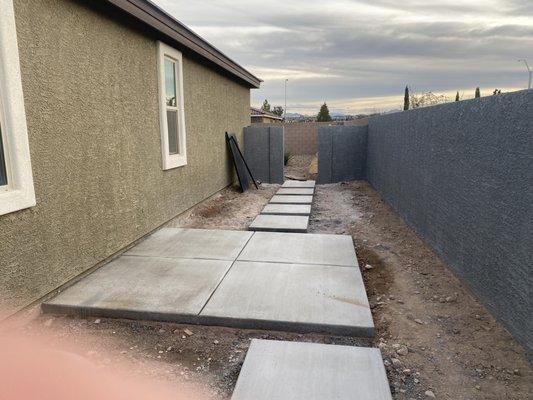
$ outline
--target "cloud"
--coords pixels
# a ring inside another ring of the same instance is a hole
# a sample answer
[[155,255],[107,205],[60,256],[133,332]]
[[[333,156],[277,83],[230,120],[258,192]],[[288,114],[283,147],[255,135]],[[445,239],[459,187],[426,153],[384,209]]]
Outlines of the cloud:
[[326,2],[315,0],[272,1],[210,0],[199,2],[186,2],[182,0],[157,0],[158,4],[265,81],[260,90],[253,91],[252,102],[256,105],[266,98],[273,104],[283,104],[284,80],[288,79],[288,110],[311,109],[325,100],[336,107],[353,112],[364,109],[392,107],[393,99],[402,94],[406,83],[419,89],[446,92],[464,91],[470,93],[477,85],[486,88],[519,88],[527,85],[527,74],[523,65],[516,62],[520,58],[533,58],[533,2],[529,0],[434,0],[430,4],[425,0],[405,0],[400,3],[393,0],[333,0]]

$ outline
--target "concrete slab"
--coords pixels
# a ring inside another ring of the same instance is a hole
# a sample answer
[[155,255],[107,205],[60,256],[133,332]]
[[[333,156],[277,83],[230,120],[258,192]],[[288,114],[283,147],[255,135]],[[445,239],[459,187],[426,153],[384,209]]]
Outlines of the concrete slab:
[[197,315],[205,304],[232,264],[232,261],[181,259],[130,256],[123,256],[101,268],[52,299],[44,303],[42,307],[44,312],[76,314],[123,318],[128,318],[191,323],[196,323]]
[[263,329],[302,332],[321,332],[338,335],[361,336],[373,337],[374,327],[371,313],[360,271],[356,268],[315,265],[243,262],[236,261],[199,316],[201,323],[253,329]]
[[261,212],[261,214],[270,215],[307,215],[307,216],[311,214],[311,205],[286,204],[267,204]]
[[392,398],[381,354],[380,349],[310,343],[263,340],[253,339],[247,354],[232,396],[232,400],[363,400],[391,400]]
[[352,267],[358,267],[357,260],[353,243],[351,236],[345,235],[310,234],[284,233],[264,232],[256,232],[245,247],[238,258],[239,261],[249,261],[329,265]]
[[314,193],[314,189],[310,188],[281,188],[275,193],[278,195],[303,195],[312,196]]
[[148,256],[182,258],[203,259],[234,260],[251,237],[252,233],[243,231],[219,230],[188,229],[178,228],[163,228],[153,234],[127,252],[128,255]]
[[288,180],[283,183],[282,188],[314,188],[315,186],[315,181],[311,180],[303,181],[292,180]]
[[270,204],[312,204],[313,198],[313,196],[295,195],[274,195],[271,199],[269,203]]
[[308,228],[309,216],[276,215],[269,215],[259,214],[249,226],[249,230],[254,231],[279,232],[293,232],[306,233]]

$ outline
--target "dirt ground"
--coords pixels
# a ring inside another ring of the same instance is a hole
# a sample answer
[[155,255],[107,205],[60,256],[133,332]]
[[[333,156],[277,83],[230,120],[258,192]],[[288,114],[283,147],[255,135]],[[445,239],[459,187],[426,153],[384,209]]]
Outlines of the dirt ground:
[[[311,232],[349,234],[353,237],[371,305],[377,332],[375,339],[341,337],[313,334],[299,334],[107,319],[41,316],[37,308],[28,310],[13,321],[19,331],[30,336],[48,334],[47,341],[51,346],[70,349],[103,368],[112,368],[125,360],[131,364],[131,373],[178,385],[192,385],[207,398],[229,400],[251,338],[265,338],[380,347],[383,355],[394,399],[531,399],[533,391],[533,370],[524,357],[524,351],[431,250],[380,198],[366,182],[318,185],[310,223]],[[197,228],[244,229],[277,189],[278,185],[262,185],[260,189],[241,194],[229,187],[170,222],[166,225]]]

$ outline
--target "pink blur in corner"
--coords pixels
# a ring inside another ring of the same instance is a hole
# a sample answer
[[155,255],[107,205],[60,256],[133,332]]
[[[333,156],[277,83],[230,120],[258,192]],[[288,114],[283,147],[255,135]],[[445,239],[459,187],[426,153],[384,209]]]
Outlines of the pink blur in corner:
[[164,383],[126,377],[128,370],[127,365],[114,365],[113,372],[97,367],[88,360],[74,353],[51,349],[38,339],[19,338],[5,333],[0,333],[0,400],[104,400],[137,400],[156,399],[200,400],[198,396],[193,396],[189,393],[177,391],[175,387],[166,386]]

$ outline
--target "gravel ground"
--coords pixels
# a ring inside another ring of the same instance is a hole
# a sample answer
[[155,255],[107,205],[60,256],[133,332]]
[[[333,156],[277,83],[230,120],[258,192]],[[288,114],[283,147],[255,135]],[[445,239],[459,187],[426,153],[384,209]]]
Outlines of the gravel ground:
[[[266,338],[381,347],[394,398],[399,399],[490,399],[530,399],[533,392],[533,371],[523,355],[524,351],[431,250],[380,198],[365,181],[318,186],[310,223],[311,232],[349,234],[353,237],[372,309],[377,332],[376,338],[372,340],[313,334],[298,334],[109,319],[79,318],[40,315],[38,308],[29,309],[12,321],[15,331],[29,336],[44,337],[50,346],[76,353],[103,368],[118,368],[124,361],[130,364],[129,373],[176,385],[192,386],[206,398],[229,399],[251,338]],[[279,186],[263,185],[260,189],[241,194],[231,188],[226,189],[166,224],[194,228],[245,229]]]

